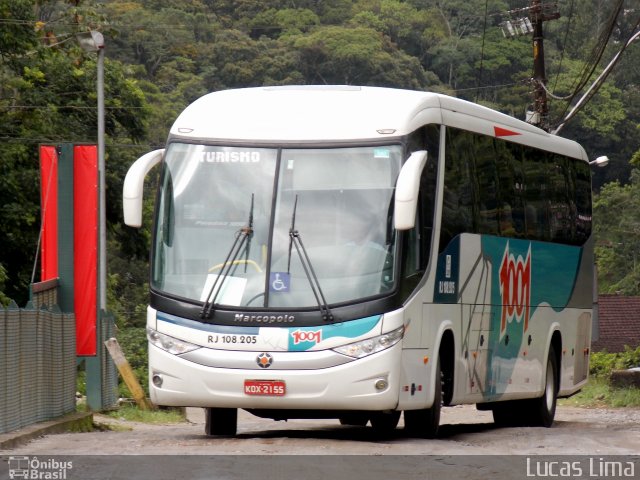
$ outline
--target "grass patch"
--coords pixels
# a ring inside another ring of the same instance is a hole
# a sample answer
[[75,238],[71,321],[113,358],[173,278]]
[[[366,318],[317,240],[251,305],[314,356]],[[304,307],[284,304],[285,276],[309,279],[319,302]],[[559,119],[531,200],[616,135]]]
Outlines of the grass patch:
[[109,417],[121,420],[153,424],[180,423],[186,421],[184,410],[180,409],[140,410],[137,406],[129,405],[120,407],[117,410],[106,413]]
[[601,377],[592,377],[587,385],[583,388],[581,392],[571,398],[560,400],[558,404],[562,405],[584,407],[611,407],[615,408],[628,407],[640,407],[640,389],[631,387],[623,388],[614,388],[609,385],[608,379]]
[[580,393],[568,399],[559,400],[560,405],[584,407],[620,408],[625,407],[640,408],[640,388],[634,387],[612,387],[609,382],[609,378],[614,370],[621,370],[640,365],[640,346],[634,349],[626,346],[623,352],[614,353],[600,352],[593,352],[590,359],[590,380]]

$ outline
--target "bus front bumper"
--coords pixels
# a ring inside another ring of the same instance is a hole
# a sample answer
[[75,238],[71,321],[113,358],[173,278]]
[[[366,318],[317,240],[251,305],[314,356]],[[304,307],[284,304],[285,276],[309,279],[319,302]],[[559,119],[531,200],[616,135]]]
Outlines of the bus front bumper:
[[[165,406],[274,409],[333,410],[393,410],[398,405],[401,356],[401,343],[366,357],[328,368],[297,370],[293,369],[281,370],[267,368],[251,369],[217,368],[199,364],[169,353],[153,345],[149,344],[149,387],[151,399],[155,404]],[[284,388],[284,393],[260,395],[245,393],[245,385],[271,381]],[[272,353],[274,363],[278,361],[278,352]],[[233,351],[228,351],[229,356],[235,355]]]

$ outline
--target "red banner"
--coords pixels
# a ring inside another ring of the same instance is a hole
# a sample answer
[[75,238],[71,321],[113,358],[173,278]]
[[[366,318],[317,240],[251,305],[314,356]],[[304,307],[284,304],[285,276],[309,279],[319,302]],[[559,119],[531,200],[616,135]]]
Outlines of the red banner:
[[57,209],[58,199],[58,159],[56,147],[42,145],[40,148],[40,168],[41,176],[40,183],[42,224],[40,249],[41,261],[41,273],[40,280],[44,282],[58,277],[58,213]]
[[98,203],[98,176],[97,149],[95,145],[74,146],[74,288],[75,293],[74,304],[76,322],[76,342],[77,355],[96,355],[97,281]]

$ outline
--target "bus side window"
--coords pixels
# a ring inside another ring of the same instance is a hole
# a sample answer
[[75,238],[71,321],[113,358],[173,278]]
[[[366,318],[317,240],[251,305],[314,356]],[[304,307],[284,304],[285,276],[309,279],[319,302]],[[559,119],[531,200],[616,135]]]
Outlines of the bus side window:
[[538,241],[549,241],[572,245],[582,245],[591,235],[592,210],[590,191],[590,173],[588,165],[583,161],[504,140],[447,127],[446,132],[445,180],[439,252],[442,252],[454,237],[465,232],[513,238],[525,238]]
[[500,198],[499,226],[501,235],[516,238],[523,238],[525,234],[525,211],[523,195],[524,183],[522,168],[522,149],[519,145],[502,140],[495,139],[497,170],[498,174]]
[[503,205],[500,205],[498,177],[497,176],[496,154],[492,137],[477,135],[475,143],[475,158],[471,154],[470,161],[475,160],[475,175],[477,179],[477,188],[476,192],[477,204],[476,211],[478,214],[478,227],[476,231],[481,234],[496,235],[500,235],[500,227],[499,220],[501,220],[499,213],[503,210]]
[[547,198],[549,193],[547,178],[547,171],[548,167],[545,152],[535,150],[531,149],[525,153],[524,160],[524,179],[526,187],[524,191],[525,211],[526,228],[527,238],[534,240],[549,240],[548,202]]
[[592,207],[591,202],[591,174],[588,163],[575,161],[575,172],[576,178],[575,182],[576,188],[576,223],[575,243],[580,245],[587,241],[591,234]]
[[474,231],[476,227],[475,222],[474,204],[475,192],[477,188],[472,169],[474,146],[471,134],[451,128],[446,128],[445,168],[442,218],[439,251],[444,251],[451,240],[461,233]]
[[568,167],[569,160],[557,155],[549,154],[550,158],[549,173],[549,186],[550,184],[549,205],[550,231],[552,241],[563,243],[571,243],[572,235],[573,222],[570,203],[571,195],[571,185],[569,179],[570,175]]

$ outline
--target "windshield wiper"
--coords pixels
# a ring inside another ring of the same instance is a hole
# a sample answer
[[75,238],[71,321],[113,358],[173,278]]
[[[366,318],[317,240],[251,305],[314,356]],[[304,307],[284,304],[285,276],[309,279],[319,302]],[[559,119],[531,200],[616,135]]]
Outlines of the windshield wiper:
[[287,273],[290,274],[290,270],[292,246],[295,246],[297,252],[301,263],[310,285],[320,311],[323,321],[333,321],[334,317],[329,307],[322,291],[321,287],[301,238],[299,231],[295,229],[295,224],[298,196],[296,194],[292,216],[291,228],[289,232],[290,240]]
[[253,225],[254,203],[254,193],[251,196],[251,202],[249,218],[248,222],[248,226],[249,232],[246,236],[247,245],[245,253],[245,274],[247,271],[247,269],[250,252],[252,235],[253,231]]
[[202,309],[200,315],[201,319],[209,318],[217,297],[222,289],[224,282],[230,273],[245,243],[247,244],[246,248],[245,271],[247,266],[250,246],[250,242],[253,231],[254,193],[251,196],[251,203],[248,224],[235,233],[235,239],[222,266],[221,274],[217,276],[207,295]]

